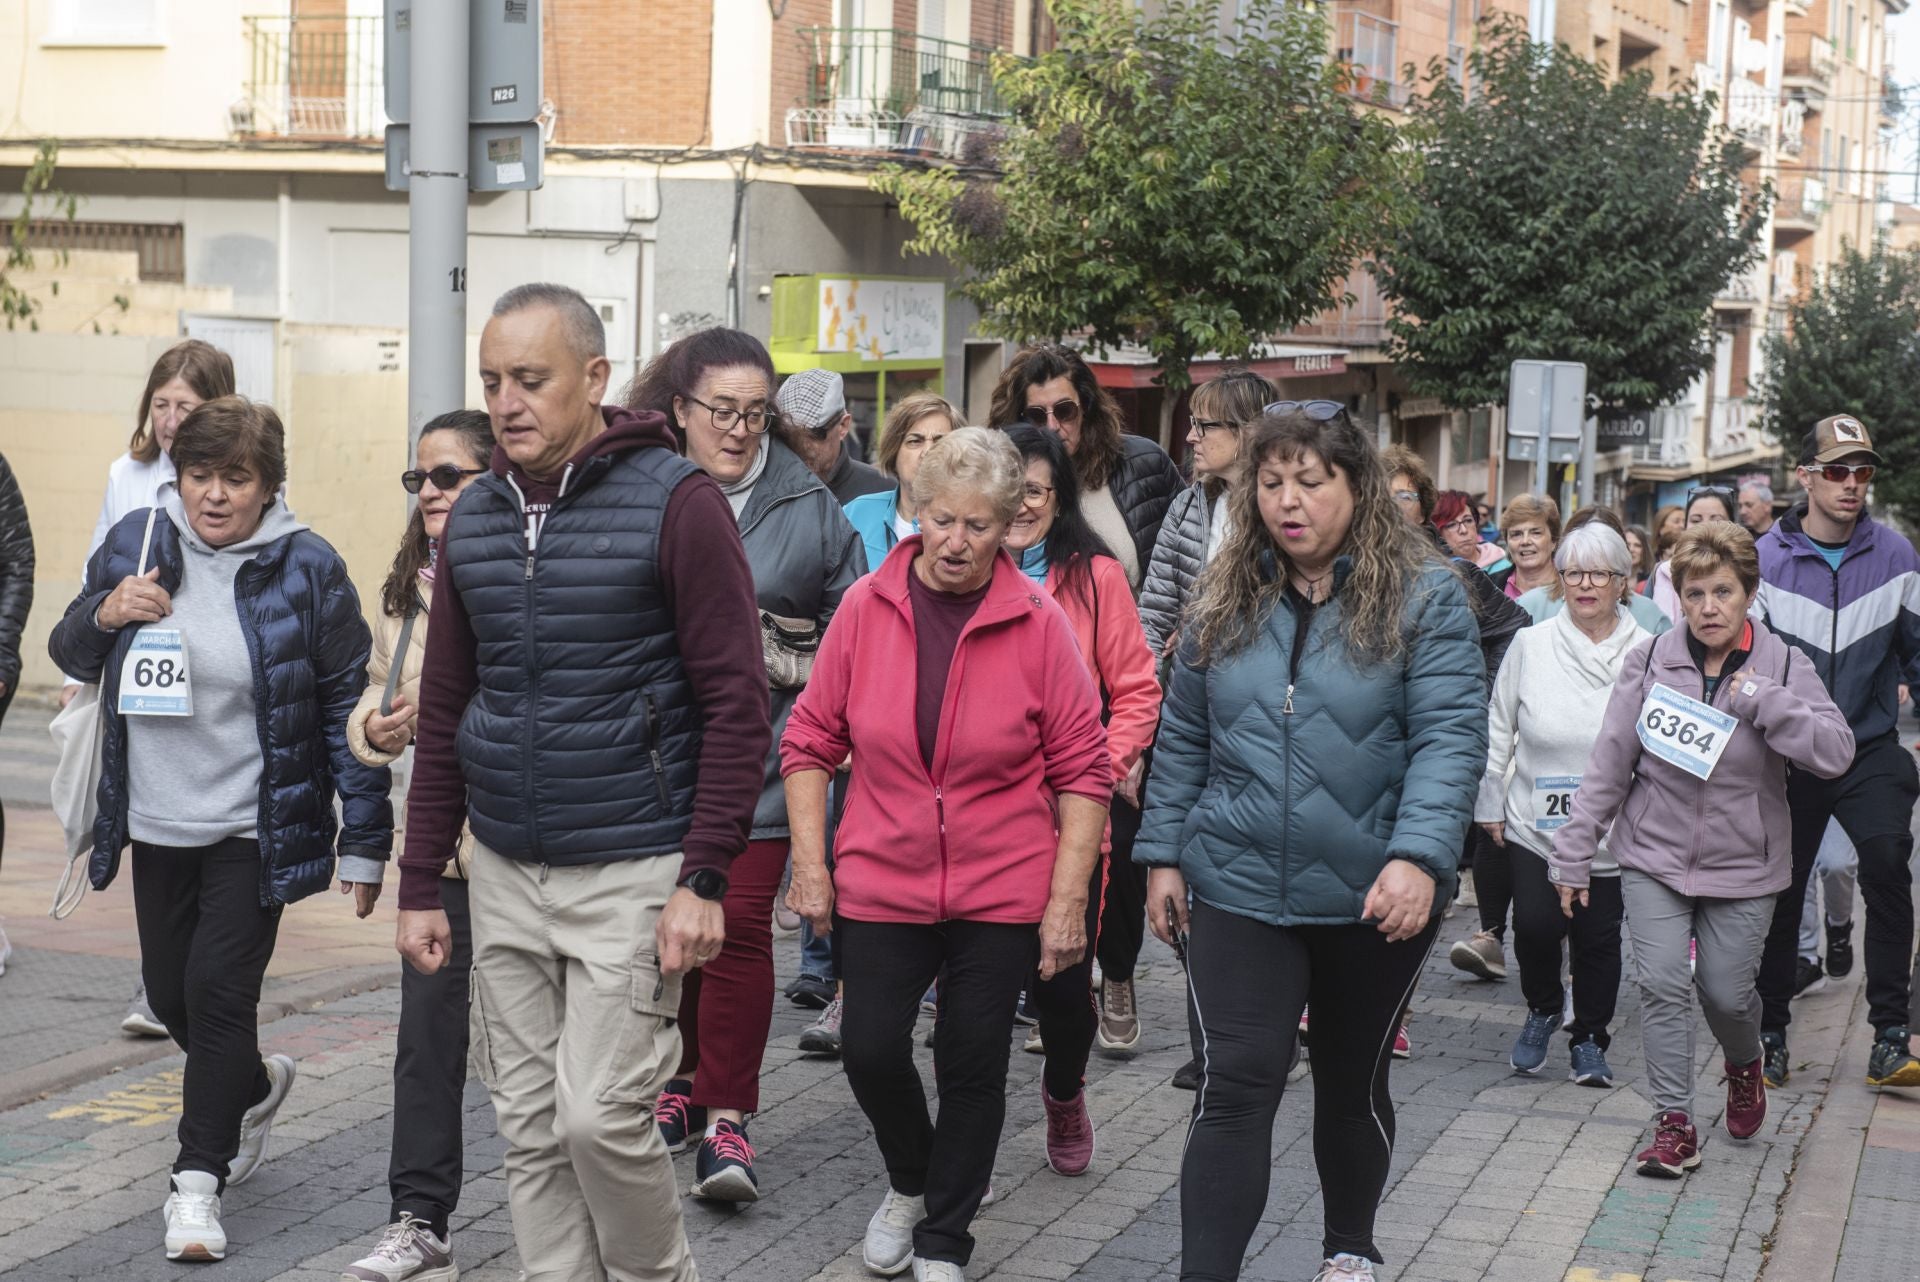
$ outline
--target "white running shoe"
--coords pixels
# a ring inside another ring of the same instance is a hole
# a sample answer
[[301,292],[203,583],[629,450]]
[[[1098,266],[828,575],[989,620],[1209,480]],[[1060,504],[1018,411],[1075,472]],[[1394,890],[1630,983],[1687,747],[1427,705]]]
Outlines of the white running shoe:
[[269,1078],[270,1088],[267,1097],[247,1110],[242,1119],[238,1153],[230,1163],[227,1182],[229,1186],[241,1184],[254,1173],[265,1158],[267,1141],[275,1114],[284,1102],[296,1077],[296,1062],[282,1053],[264,1057],[263,1064]]
[[167,1259],[210,1262],[225,1259],[227,1238],[220,1222],[219,1180],[210,1172],[184,1171],[172,1175],[172,1189],[162,1209],[166,1224],[165,1249]]
[[863,1261],[869,1269],[883,1276],[891,1277],[904,1272],[912,1261],[912,1231],[925,1215],[924,1197],[911,1197],[889,1189],[884,1200],[868,1222],[863,1245]]
[[1316,1275],[1314,1282],[1375,1282],[1374,1264],[1367,1258],[1340,1252],[1330,1259],[1324,1261],[1321,1272]]
[[450,1234],[445,1240],[434,1236],[428,1224],[409,1213],[403,1213],[400,1220],[389,1225],[373,1252],[344,1269],[339,1282],[458,1282],[459,1270],[450,1254]]
[[945,1261],[931,1261],[915,1256],[912,1261],[914,1282],[966,1282],[960,1265]]
[[3,925],[0,925],[0,976],[5,974],[6,966],[12,955],[12,947],[5,933]]
[[123,1033],[140,1037],[169,1037],[167,1029],[154,1014],[147,999],[143,980],[138,985],[120,1026]]

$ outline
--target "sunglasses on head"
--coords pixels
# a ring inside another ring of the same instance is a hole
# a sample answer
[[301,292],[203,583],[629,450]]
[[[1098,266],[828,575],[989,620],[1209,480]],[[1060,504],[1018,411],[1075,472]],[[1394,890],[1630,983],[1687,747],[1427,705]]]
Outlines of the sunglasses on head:
[[1807,471],[1818,474],[1828,481],[1837,484],[1844,484],[1850,479],[1856,479],[1862,484],[1869,483],[1876,472],[1876,464],[1857,464],[1829,463],[1803,465]]
[[1734,491],[1730,488],[1717,486],[1701,486],[1688,489],[1684,507],[1690,507],[1697,497],[1710,496],[1724,501],[1729,511],[1733,510],[1736,499]]
[[427,470],[412,469],[404,472],[401,477],[403,488],[410,494],[419,494],[426,482],[430,480],[437,490],[450,491],[458,487],[464,478],[481,474],[486,468],[463,469],[453,464],[443,464]]
[[1063,425],[1073,424],[1080,417],[1081,409],[1076,401],[1069,399],[1063,399],[1050,406],[1028,406],[1021,413],[1021,417],[1027,422],[1035,427],[1044,428],[1050,416],[1055,421]]
[[1345,412],[1347,406],[1342,402],[1321,399],[1304,401],[1294,400],[1281,400],[1267,404],[1264,408],[1264,413],[1279,415],[1301,413],[1313,422],[1325,422]]

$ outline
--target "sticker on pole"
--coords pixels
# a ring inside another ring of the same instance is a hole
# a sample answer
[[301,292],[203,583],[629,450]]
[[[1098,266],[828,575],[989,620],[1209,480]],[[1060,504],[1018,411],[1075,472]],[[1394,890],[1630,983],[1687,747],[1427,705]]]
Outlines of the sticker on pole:
[[1637,727],[1638,737],[1647,752],[1703,780],[1709,779],[1739,722],[1736,717],[1657,683],[1652,686],[1640,712]]
[[192,705],[183,635],[181,630],[144,627],[135,636],[121,668],[117,709],[122,716],[150,716],[191,717]]

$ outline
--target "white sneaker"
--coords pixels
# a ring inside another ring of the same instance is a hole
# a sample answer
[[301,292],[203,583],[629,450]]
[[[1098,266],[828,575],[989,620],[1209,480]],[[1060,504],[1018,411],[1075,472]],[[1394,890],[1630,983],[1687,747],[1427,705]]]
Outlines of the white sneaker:
[[450,1237],[443,1239],[434,1236],[427,1223],[405,1212],[400,1220],[389,1225],[371,1254],[345,1268],[340,1282],[458,1282],[459,1271],[450,1254]]
[[1340,1253],[1323,1262],[1322,1270],[1315,1277],[1314,1282],[1375,1282],[1374,1264],[1368,1258],[1344,1253]]
[[960,1265],[945,1261],[931,1261],[915,1256],[912,1261],[914,1282],[966,1282]]
[[0,976],[5,974],[6,966],[12,954],[12,947],[4,931],[4,927],[0,925]]
[[169,1037],[167,1029],[156,1017],[147,1000],[143,980],[138,985],[120,1026],[124,1034],[142,1037]]
[[242,1119],[238,1153],[230,1163],[227,1182],[229,1186],[241,1184],[254,1173],[265,1158],[267,1141],[275,1114],[286,1098],[295,1079],[296,1062],[282,1053],[264,1057],[263,1064],[270,1081],[270,1090],[266,1098],[248,1109]]
[[906,1270],[912,1260],[912,1234],[915,1227],[925,1215],[924,1197],[911,1197],[889,1189],[884,1200],[869,1221],[863,1244],[863,1261],[869,1269],[883,1276],[895,1276]]
[[172,1175],[172,1189],[162,1210],[166,1222],[165,1249],[168,1260],[217,1261],[224,1259],[228,1240],[220,1223],[219,1180],[211,1172],[185,1171]]

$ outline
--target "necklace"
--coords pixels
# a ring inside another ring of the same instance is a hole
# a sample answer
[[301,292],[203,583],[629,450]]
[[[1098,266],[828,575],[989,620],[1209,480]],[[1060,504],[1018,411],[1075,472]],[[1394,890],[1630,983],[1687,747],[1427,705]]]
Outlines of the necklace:
[[1296,587],[1309,602],[1317,604],[1325,598],[1321,587],[1331,579],[1333,571],[1331,567],[1320,575],[1311,576],[1295,568],[1293,572]]

